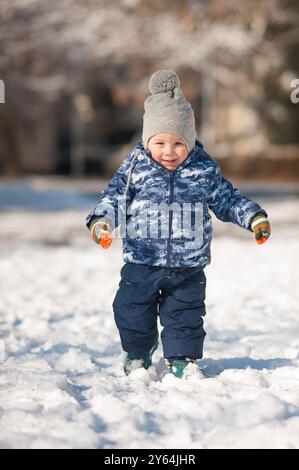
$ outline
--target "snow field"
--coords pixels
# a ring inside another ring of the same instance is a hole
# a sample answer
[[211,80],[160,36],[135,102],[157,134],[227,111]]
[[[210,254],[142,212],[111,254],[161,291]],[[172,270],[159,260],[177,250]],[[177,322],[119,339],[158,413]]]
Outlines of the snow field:
[[148,371],[137,370],[127,377],[122,372],[122,352],[111,306],[119,281],[119,273],[122,263],[120,242],[116,239],[108,251],[101,250],[90,241],[89,233],[81,226],[85,210],[44,214],[28,213],[2,213],[3,228],[1,237],[0,260],[1,295],[0,300],[0,448],[299,448],[299,360],[298,309],[299,301],[298,280],[298,202],[290,201],[280,206],[273,204],[268,211],[273,214],[273,231],[270,241],[259,247],[250,234],[236,227],[216,223],[212,251],[213,262],[207,269],[207,314],[205,318],[206,341],[204,358],[197,363],[205,372],[205,378],[200,374],[181,380],[166,374],[161,345],[154,355],[153,365]]

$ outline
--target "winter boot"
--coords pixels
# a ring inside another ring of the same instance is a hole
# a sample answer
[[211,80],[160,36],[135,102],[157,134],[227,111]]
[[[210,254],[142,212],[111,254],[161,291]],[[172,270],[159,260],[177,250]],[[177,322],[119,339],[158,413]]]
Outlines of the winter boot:
[[158,341],[156,341],[156,342],[149,352],[142,355],[134,353],[127,353],[124,364],[124,371],[126,375],[128,375],[134,370],[140,368],[148,369],[151,366],[152,362],[152,357],[154,353],[158,346]]
[[175,358],[171,358],[166,361],[167,366],[170,373],[179,378],[182,378],[183,376],[192,375],[196,372],[201,370],[196,366],[195,361],[195,359],[190,358],[186,357],[179,357]]

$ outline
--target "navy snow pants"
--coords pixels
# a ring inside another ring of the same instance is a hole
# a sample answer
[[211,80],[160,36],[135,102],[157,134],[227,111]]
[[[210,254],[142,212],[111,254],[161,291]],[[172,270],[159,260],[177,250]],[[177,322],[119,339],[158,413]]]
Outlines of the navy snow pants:
[[122,346],[125,351],[131,353],[144,354],[152,348],[158,337],[157,319],[158,315],[163,329],[161,335],[162,344],[165,358],[180,356],[198,358],[202,357],[204,339],[206,334],[203,328],[203,317],[205,313],[205,300],[206,278],[202,268],[169,268],[131,263],[126,263],[121,270],[121,280],[113,304],[114,313],[116,324],[119,330]]

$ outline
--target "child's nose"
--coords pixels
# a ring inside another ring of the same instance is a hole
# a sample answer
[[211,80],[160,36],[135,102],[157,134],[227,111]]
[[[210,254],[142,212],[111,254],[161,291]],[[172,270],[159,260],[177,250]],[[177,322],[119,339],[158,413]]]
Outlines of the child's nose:
[[166,156],[169,155],[173,155],[174,151],[174,148],[171,146],[167,146],[166,145],[165,150],[164,152]]

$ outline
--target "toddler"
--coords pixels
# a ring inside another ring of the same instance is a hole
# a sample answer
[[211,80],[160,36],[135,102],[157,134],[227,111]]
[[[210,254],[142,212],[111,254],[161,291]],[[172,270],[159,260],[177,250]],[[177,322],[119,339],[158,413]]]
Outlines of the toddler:
[[101,192],[99,202],[85,220],[94,241],[107,248],[112,240],[111,233],[117,227],[123,242],[123,256],[125,263],[121,270],[121,280],[113,304],[114,315],[123,348],[126,353],[124,372],[128,374],[137,367],[149,368],[153,354],[158,344],[157,319],[159,315],[162,328],[161,337],[164,355],[169,372],[180,378],[188,375],[188,369],[196,367],[195,360],[202,358],[205,333],[203,326],[203,317],[206,313],[205,304],[206,279],[204,269],[211,261],[210,248],[212,233],[210,210],[222,221],[234,223],[249,231],[254,232],[257,242],[262,243],[270,236],[270,225],[265,211],[255,202],[244,196],[223,176],[217,163],[204,149],[202,144],[196,137],[194,113],[190,104],[182,92],[177,74],[170,70],[160,70],[152,75],[149,82],[150,95],[145,102],[142,140],[129,154],[117,170],[106,189]]

